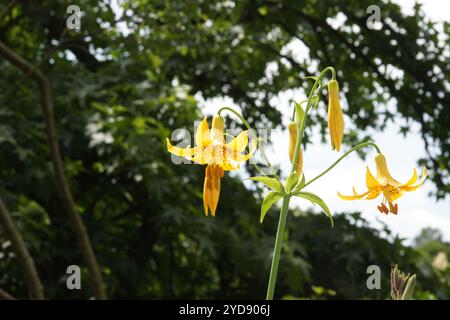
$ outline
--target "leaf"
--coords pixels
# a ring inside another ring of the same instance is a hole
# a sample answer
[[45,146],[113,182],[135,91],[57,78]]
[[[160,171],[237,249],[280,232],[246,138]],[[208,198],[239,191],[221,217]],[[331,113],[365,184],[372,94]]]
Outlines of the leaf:
[[288,193],[289,194],[294,188],[297,184],[299,179],[299,175],[296,175],[298,174],[294,172],[290,174],[286,180],[286,187],[285,185],[286,193]]
[[295,193],[296,192],[301,190],[304,186],[306,182],[304,173],[302,172],[300,181],[295,188],[293,192]]
[[298,103],[294,101],[295,108],[297,116],[296,115],[296,120],[299,125],[303,120],[305,113],[301,105]]
[[416,283],[416,276],[414,273],[408,280],[403,293],[401,300],[411,300],[412,298],[412,297]]
[[303,192],[299,191],[299,192],[294,193],[294,196],[300,197],[308,200],[320,206],[330,220],[332,228],[333,226],[334,228],[334,223],[332,215],[328,207],[324,201],[318,196],[312,193],[308,192]]
[[265,216],[267,212],[273,205],[274,204],[282,198],[283,196],[277,192],[272,191],[268,193],[264,199],[261,206],[260,223],[262,223]]
[[277,179],[264,176],[258,176],[256,177],[251,177],[249,178],[250,180],[257,181],[262,183],[266,186],[282,195],[286,194],[285,193],[284,188],[280,181],[277,180]]

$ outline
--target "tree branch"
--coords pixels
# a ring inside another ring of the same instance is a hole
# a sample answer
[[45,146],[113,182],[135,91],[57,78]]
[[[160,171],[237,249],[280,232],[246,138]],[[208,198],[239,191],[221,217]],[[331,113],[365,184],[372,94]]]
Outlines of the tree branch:
[[16,300],[16,298],[15,298],[7,292],[3,290],[0,287],[0,300]]
[[[43,287],[33,260],[17,227],[11,217],[10,213],[6,207],[1,197],[0,198],[0,222],[4,227],[7,236],[12,244],[12,248],[18,259],[28,290],[30,299],[39,300],[43,300],[44,296]],[[2,297],[6,299],[12,299],[12,296],[0,289],[0,298]]]
[[35,68],[28,62],[8,48],[4,43],[0,41],[0,54],[7,60],[25,73],[30,72],[30,76],[36,83],[40,91],[41,97],[41,105],[44,117],[46,128],[49,148],[57,185],[65,210],[68,214],[70,223],[77,238],[82,255],[91,275],[91,283],[94,294],[97,299],[107,299],[103,281],[99,266],[94,253],[89,236],[87,232],[84,224],[77,210],[66,176],[59,146],[57,131],[54,118],[53,109],[53,100],[49,81],[39,70]]

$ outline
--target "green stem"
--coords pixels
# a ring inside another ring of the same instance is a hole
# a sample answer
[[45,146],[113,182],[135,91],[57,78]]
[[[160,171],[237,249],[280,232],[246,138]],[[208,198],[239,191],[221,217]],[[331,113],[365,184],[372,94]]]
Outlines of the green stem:
[[[314,98],[316,90],[320,83],[321,83],[321,79],[325,76],[327,72],[331,71],[333,80],[335,79],[336,75],[335,71],[333,67],[326,67],[320,74],[317,78],[309,94],[306,107],[304,116],[299,129],[298,130],[298,137],[294,153],[294,160],[293,158],[291,173],[297,170],[297,162],[299,155],[299,153],[301,146],[303,135],[306,125],[307,114],[313,105],[315,100]],[[318,101],[315,102],[318,103]]]
[[353,147],[346,152],[339,158],[329,167],[321,173],[306,183],[302,188],[304,188],[324,175],[332,169],[341,161],[346,157],[352,152],[365,147],[367,146],[371,146],[375,148],[378,153],[382,153],[381,152],[378,146],[374,143],[369,141],[370,142],[365,142]]
[[[268,287],[266,299],[271,300],[273,299],[277,276],[282,244],[289,206],[290,196],[286,195],[283,199],[283,202],[280,214],[274,249]],[[315,92],[321,81],[327,72],[331,71],[333,81],[336,75],[333,67],[326,67],[317,78],[308,96],[306,110],[298,131],[298,137],[294,153],[294,158],[292,162],[291,174],[297,170],[297,163],[303,135],[306,124],[307,114],[313,105],[318,103],[318,99],[315,98]]]
[[232,112],[233,114],[237,116],[249,131],[253,132],[253,130],[249,124],[243,117],[240,113],[233,109],[229,107],[223,107],[219,109],[218,114],[221,115],[221,111],[222,112],[225,110]]
[[269,300],[273,300],[276,281],[278,270],[280,256],[284,233],[288,213],[288,209],[290,200],[290,196],[288,195],[283,198],[283,202],[281,210],[280,215],[276,237],[275,242],[271,267],[269,280],[266,299]]
[[257,136],[255,132],[251,127],[249,124],[243,117],[240,113],[233,109],[229,107],[223,107],[218,110],[219,117],[223,111],[226,110],[231,112],[239,118],[244,125],[248,130],[253,139],[255,139],[256,144],[256,148],[258,147],[259,143]]

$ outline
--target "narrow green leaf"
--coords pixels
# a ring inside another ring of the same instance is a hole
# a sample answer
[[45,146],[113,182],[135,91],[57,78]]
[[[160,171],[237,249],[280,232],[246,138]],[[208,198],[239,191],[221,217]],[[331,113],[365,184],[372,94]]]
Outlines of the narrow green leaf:
[[412,297],[416,283],[416,276],[414,273],[408,280],[403,293],[401,300],[411,300],[412,298]]
[[294,103],[296,111],[296,120],[299,125],[303,120],[305,113],[301,105],[294,101]]
[[301,190],[306,183],[306,181],[304,173],[302,172],[300,180],[297,185],[293,191],[293,193],[295,193]]
[[258,177],[253,177],[249,178],[250,180],[257,181],[262,183],[271,189],[283,195],[284,194],[285,194],[283,185],[277,179],[264,176],[256,176]]
[[334,223],[333,218],[329,209],[325,202],[318,196],[312,193],[308,192],[300,192],[302,191],[294,193],[295,196],[303,198],[308,200],[319,205],[328,217],[330,220],[332,228],[333,226],[334,228]]
[[260,219],[260,223],[262,223],[265,216],[267,212],[276,202],[282,198],[282,195],[277,192],[272,191],[267,194],[262,203],[261,210]]
[[285,185],[286,193],[288,193],[289,194],[295,187],[297,184],[299,179],[299,175],[298,175],[294,172],[290,174],[286,180],[286,187]]

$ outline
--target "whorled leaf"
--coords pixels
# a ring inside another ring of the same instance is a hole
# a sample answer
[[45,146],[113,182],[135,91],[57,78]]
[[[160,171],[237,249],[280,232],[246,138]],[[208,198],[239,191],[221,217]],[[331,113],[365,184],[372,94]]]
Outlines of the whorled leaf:
[[261,206],[260,223],[262,223],[267,212],[273,205],[283,197],[280,193],[272,191],[268,193],[264,199]]
[[330,220],[332,228],[333,226],[334,228],[334,223],[332,215],[330,210],[324,201],[318,196],[312,193],[299,191],[295,193],[292,195],[306,199],[320,206]]
[[262,183],[266,186],[275,191],[281,194],[281,195],[285,194],[285,191],[283,186],[281,183],[281,182],[274,178],[272,178],[265,176],[259,176],[255,177],[251,177],[248,179],[255,181],[261,182]]
[[294,172],[291,174],[290,174],[286,180],[286,186],[285,184],[286,193],[288,193],[289,194],[296,186],[299,180],[299,175],[298,175]]

